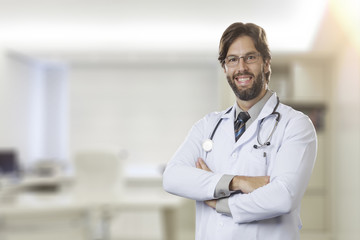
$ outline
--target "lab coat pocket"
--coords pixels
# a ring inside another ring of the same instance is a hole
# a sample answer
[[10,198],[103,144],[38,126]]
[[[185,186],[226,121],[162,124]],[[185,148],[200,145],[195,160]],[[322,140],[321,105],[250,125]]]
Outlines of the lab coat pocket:
[[268,157],[269,152],[263,149],[259,149],[251,148],[250,151],[249,157],[247,160],[247,171],[250,177],[251,176],[265,176],[267,172],[268,160],[269,155]]

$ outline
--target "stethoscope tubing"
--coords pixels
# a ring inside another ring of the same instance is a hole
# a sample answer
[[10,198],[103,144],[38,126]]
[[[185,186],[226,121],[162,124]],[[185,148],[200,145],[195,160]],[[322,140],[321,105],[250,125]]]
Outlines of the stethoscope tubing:
[[[212,140],[213,140],[213,138],[219,126],[223,119],[222,116],[218,121],[209,139]],[[224,114],[228,114],[232,109],[232,106],[231,108]]]
[[[278,107],[280,102],[278,96],[277,99],[277,103],[272,112],[269,116],[274,115],[276,115],[276,121],[274,126],[269,136],[265,142],[261,144],[259,137],[261,129],[262,124],[265,118],[261,120],[259,127],[259,129],[257,135],[257,139],[258,145],[255,144],[253,147],[257,149],[257,148],[261,148],[270,145],[270,141],[276,129],[281,117],[281,115],[277,110]],[[211,151],[213,146],[213,139],[216,132],[223,119],[223,117],[221,117],[218,121],[213,130],[209,138],[204,141],[202,145],[203,149],[206,153]],[[231,108],[227,110],[225,114],[227,114],[231,111],[233,107],[231,107]]]
[[254,144],[256,145],[252,146],[256,149],[271,145],[270,144],[270,141],[277,127],[281,117],[281,115],[280,113],[276,111],[278,107],[280,102],[278,96],[277,98],[277,103],[273,110],[273,112],[268,116],[275,115],[276,115],[275,124],[271,132],[265,142],[261,143],[260,138],[260,133],[263,122],[266,118],[263,118],[260,123],[259,125],[259,129],[257,135],[257,140],[258,144]]

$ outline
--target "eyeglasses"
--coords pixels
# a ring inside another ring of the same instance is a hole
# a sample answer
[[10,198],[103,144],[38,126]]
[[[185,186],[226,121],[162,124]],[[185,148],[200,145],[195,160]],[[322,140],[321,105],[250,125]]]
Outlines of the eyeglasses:
[[238,65],[240,61],[241,58],[243,58],[244,62],[248,64],[254,63],[258,61],[261,55],[260,53],[250,53],[243,56],[236,56],[232,55],[225,58],[224,61],[226,66],[229,67],[234,67]]

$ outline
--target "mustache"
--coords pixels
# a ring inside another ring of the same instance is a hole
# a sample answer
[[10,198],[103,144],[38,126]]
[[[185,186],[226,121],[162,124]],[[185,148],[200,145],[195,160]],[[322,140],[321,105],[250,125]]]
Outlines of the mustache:
[[251,73],[247,71],[243,71],[245,72],[240,72],[234,75],[233,78],[234,78],[244,75],[249,75],[253,77],[255,77],[254,74]]

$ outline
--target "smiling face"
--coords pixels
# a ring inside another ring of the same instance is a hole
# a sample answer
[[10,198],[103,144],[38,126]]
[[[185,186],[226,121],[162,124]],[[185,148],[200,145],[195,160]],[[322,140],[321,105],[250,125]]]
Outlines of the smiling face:
[[[240,103],[244,101],[248,101],[252,103],[251,105],[255,104],[259,100],[265,95],[267,87],[267,82],[265,78],[265,74],[270,71],[269,61],[264,62],[263,58],[260,56],[257,62],[251,63],[245,63],[244,58],[240,58],[239,62],[236,66],[232,67],[225,66],[225,71],[228,82],[235,94],[237,98],[238,103],[241,107]],[[226,57],[232,56],[236,56],[241,57],[250,54],[255,54],[259,53],[255,47],[252,38],[248,36],[244,35],[237,38],[230,46],[227,53]]]

